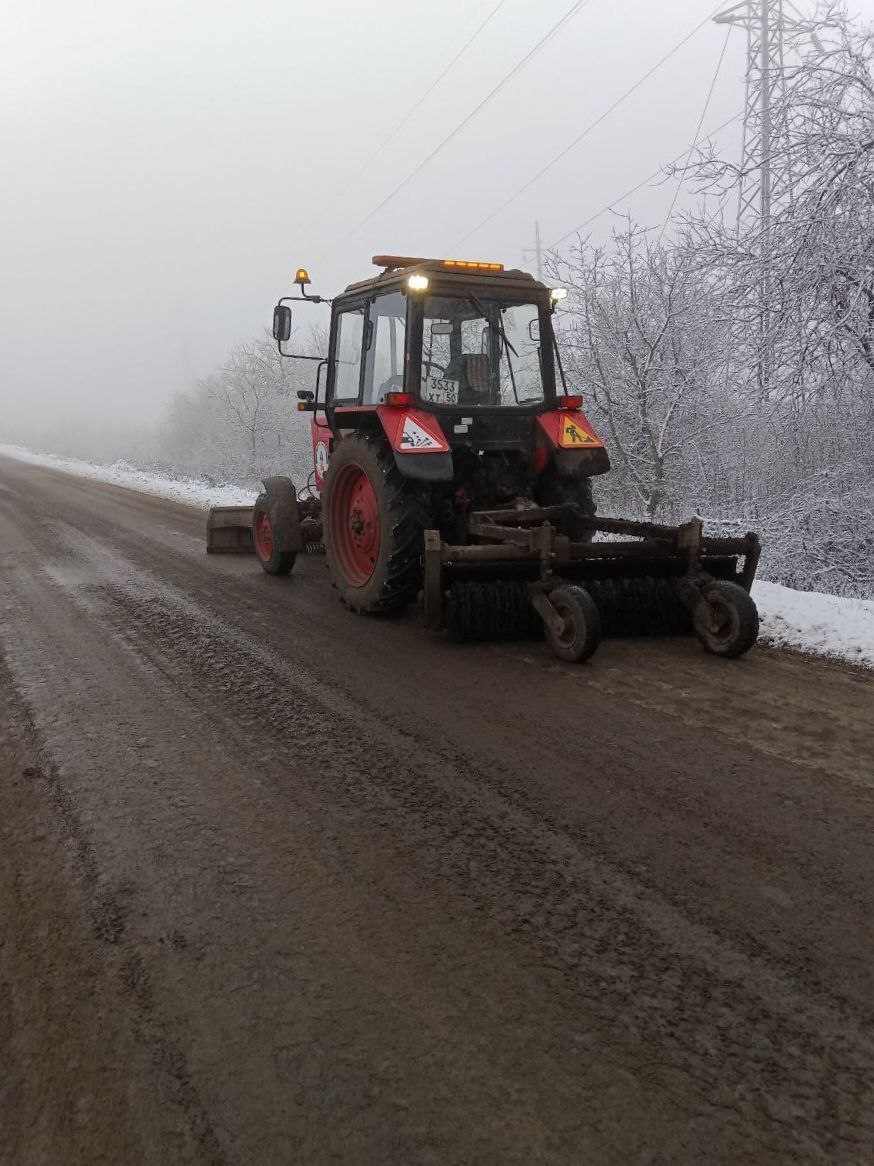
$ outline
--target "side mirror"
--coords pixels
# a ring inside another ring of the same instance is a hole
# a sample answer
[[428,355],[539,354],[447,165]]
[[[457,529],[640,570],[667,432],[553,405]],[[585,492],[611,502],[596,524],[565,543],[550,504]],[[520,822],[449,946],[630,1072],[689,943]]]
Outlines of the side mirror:
[[540,323],[538,318],[532,318],[529,322],[528,329],[529,337],[532,342],[539,343],[540,339]]
[[291,336],[292,314],[291,309],[287,305],[277,304],[274,309],[273,320],[273,338],[280,344],[287,341]]

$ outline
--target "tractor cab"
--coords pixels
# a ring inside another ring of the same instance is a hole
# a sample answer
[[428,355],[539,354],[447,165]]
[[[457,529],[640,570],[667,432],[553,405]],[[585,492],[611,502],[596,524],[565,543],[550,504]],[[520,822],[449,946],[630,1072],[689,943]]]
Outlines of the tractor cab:
[[377,278],[351,285],[333,304],[326,407],[341,406],[351,400],[364,407],[385,404],[397,392],[412,397],[415,404],[429,411],[484,409],[538,409],[555,400],[557,375],[560,395],[565,393],[560,367],[557,374],[551,318],[555,303],[554,293],[522,271],[505,272],[502,265],[378,256],[373,261],[384,268]]

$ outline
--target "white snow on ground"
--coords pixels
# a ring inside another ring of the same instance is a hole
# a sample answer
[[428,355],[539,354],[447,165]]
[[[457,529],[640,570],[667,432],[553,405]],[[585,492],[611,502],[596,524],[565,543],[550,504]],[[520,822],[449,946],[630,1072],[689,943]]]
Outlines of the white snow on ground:
[[801,591],[765,581],[755,581],[752,594],[759,610],[761,625],[760,640],[773,646],[791,648],[810,653],[844,659],[856,664],[874,668],[874,601],[840,597],[822,593]]
[[191,506],[206,509],[212,506],[253,505],[256,493],[243,487],[228,485],[218,486],[199,480],[188,478],[172,478],[137,469],[122,460],[108,466],[72,458],[35,453],[18,446],[0,444],[0,455],[52,469],[121,486],[165,498]]
[[[753,587],[753,595],[760,613],[762,643],[845,660],[874,669],[874,600],[844,598],[816,592],[804,592],[766,581],[757,581]],[[200,480],[171,478],[137,469],[122,461],[106,466],[76,459],[30,452],[22,447],[0,444],[0,455],[61,471],[125,487],[204,509],[216,505],[252,505],[255,492],[237,486],[215,486]]]

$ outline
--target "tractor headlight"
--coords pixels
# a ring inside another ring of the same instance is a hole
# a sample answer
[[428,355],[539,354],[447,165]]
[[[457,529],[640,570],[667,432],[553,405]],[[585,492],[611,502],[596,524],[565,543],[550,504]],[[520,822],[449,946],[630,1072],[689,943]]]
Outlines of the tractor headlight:
[[407,284],[410,289],[416,291],[422,291],[427,289],[429,285],[429,280],[426,276],[419,274],[414,274],[409,276]]
[[550,294],[550,298],[553,303],[554,304],[566,298],[568,293],[566,288],[560,287],[551,289]]

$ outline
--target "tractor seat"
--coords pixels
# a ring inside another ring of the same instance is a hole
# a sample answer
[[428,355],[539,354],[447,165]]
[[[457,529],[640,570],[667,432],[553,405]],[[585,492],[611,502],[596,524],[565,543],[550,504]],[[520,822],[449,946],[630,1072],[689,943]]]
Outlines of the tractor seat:
[[465,378],[471,390],[476,393],[488,393],[491,388],[491,369],[489,357],[483,354],[475,354],[463,356]]
[[459,403],[466,402],[480,404],[487,403],[492,394],[492,385],[491,364],[488,354],[464,354],[453,359],[448,367],[445,374],[448,379],[459,381]]

